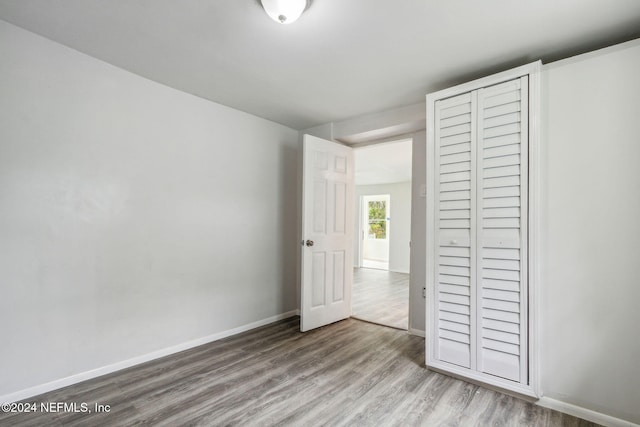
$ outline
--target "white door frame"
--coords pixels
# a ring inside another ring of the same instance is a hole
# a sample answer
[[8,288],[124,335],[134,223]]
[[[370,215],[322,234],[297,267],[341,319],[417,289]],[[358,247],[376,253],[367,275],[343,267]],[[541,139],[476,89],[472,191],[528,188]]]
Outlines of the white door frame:
[[[416,136],[420,139],[425,133],[419,129],[415,133],[410,133],[400,134],[396,136],[390,136],[384,139],[377,140],[363,141],[349,146],[350,148],[355,149],[371,145],[386,144],[392,144],[402,140],[408,139],[412,141],[415,149]],[[419,293],[413,292],[410,287],[409,300],[409,308],[408,315],[409,319],[408,332],[411,334],[424,337],[426,332],[414,328],[411,323],[412,317],[413,303],[417,297],[423,301],[424,297],[421,289]],[[298,275],[300,285],[298,295],[300,303],[300,314],[302,314],[302,293],[303,271],[299,270]],[[412,188],[417,188],[418,183],[415,180],[415,171],[410,179]],[[354,195],[353,199],[353,205],[360,207],[362,203]],[[358,256],[357,260],[361,259],[360,253],[361,251],[361,239],[358,237]],[[414,275],[413,269],[417,267],[410,263],[410,277]],[[300,173],[305,174],[302,165],[303,161],[300,161],[301,168]],[[357,222],[362,230],[361,219]],[[412,148],[412,157],[416,156]],[[412,196],[412,205],[416,201]],[[412,207],[412,214],[411,221],[414,222]],[[303,251],[299,252],[303,258]],[[412,230],[411,237],[413,237],[413,225]],[[303,159],[303,152],[300,158]],[[410,283],[414,282],[410,278]],[[302,265],[299,261],[298,266]],[[412,195],[415,193],[412,189]],[[357,218],[361,218],[359,214]],[[302,231],[301,237],[304,233]],[[369,130],[375,130],[375,128]],[[353,253],[351,258],[353,259]]]

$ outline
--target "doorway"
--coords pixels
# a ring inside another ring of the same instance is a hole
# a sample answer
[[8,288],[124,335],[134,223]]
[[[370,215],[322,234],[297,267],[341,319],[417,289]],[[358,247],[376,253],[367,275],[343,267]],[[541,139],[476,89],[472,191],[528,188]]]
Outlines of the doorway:
[[355,216],[354,275],[352,297],[352,317],[371,322],[404,330],[408,328],[410,239],[411,221],[411,179],[412,139],[406,139],[354,148],[355,174]]

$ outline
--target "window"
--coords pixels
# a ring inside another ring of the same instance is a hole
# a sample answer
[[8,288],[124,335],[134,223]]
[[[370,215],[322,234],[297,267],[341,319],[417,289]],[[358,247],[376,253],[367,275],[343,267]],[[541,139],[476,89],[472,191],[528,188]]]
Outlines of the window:
[[369,239],[387,239],[387,226],[386,216],[387,208],[386,201],[379,200],[377,201],[368,201],[368,232],[367,234]]

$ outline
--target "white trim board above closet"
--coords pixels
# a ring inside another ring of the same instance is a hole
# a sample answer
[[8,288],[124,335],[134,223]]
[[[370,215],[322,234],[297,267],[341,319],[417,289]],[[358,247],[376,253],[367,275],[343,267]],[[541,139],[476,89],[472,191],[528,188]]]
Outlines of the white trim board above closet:
[[535,274],[537,185],[538,151],[537,139],[540,61],[519,68],[427,95],[427,320],[426,363],[428,367],[532,397],[539,396],[538,388]]

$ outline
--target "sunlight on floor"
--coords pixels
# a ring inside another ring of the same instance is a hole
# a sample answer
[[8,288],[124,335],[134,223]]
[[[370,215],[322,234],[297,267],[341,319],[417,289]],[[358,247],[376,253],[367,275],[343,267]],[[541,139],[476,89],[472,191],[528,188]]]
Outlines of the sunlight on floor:
[[389,263],[387,262],[373,260],[363,259],[362,267],[365,268],[377,269],[384,270],[389,270]]

